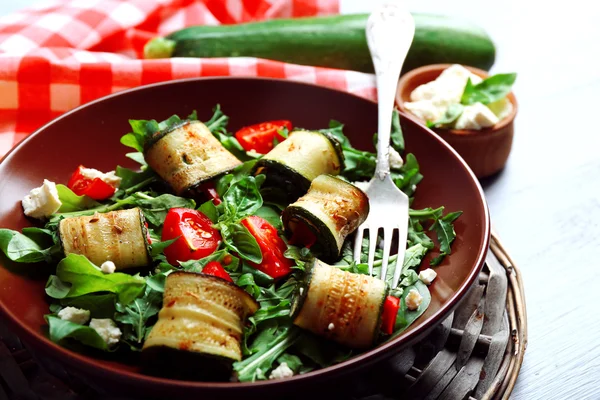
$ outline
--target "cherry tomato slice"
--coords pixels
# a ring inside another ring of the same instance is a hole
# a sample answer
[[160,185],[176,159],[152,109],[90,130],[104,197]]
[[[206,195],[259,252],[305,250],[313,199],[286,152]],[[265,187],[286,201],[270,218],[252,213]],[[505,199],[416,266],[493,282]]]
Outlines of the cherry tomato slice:
[[230,282],[234,282],[230,276],[227,272],[218,261],[212,261],[206,264],[202,270],[202,273],[215,276],[221,278]]
[[249,262],[250,265],[259,270],[274,278],[279,278],[288,275],[292,270],[293,261],[283,256],[288,247],[279,236],[276,229],[268,222],[262,218],[257,216],[251,216],[240,221],[256,239],[263,255],[263,261],[259,264]]
[[393,333],[398,311],[400,306],[400,299],[396,297],[392,296],[387,296],[384,302],[381,329],[384,334],[389,335]]
[[164,253],[169,263],[173,265],[179,265],[179,262],[191,260],[196,260],[207,256],[213,253],[218,247],[221,240],[220,233],[213,227],[210,219],[205,215],[197,210],[184,208],[172,208],[168,212],[164,222],[161,240],[164,241],[173,239],[179,237],[174,243],[165,248]]
[[75,171],[70,178],[67,185],[76,195],[80,196],[85,195],[95,200],[104,200],[112,196],[117,189],[99,178],[89,179],[81,172],[85,167],[81,164]]
[[285,138],[277,132],[284,127],[291,131],[292,125],[290,121],[286,120],[275,120],[244,127],[235,133],[235,137],[243,148],[247,151],[253,150],[261,154],[267,154],[274,146],[274,139],[281,141],[285,140]]

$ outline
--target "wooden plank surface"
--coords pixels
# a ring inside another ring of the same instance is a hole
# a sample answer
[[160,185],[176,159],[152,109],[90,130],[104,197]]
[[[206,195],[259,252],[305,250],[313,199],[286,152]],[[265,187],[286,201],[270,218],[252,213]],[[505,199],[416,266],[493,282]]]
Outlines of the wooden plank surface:
[[[600,244],[600,192],[598,178],[600,174],[600,134],[597,121],[599,115],[597,98],[600,91],[600,27],[600,7],[596,1],[575,0],[559,4],[517,0],[494,2],[487,0],[409,0],[411,10],[459,16],[477,22],[486,28],[496,43],[498,50],[495,72],[515,72],[519,74],[515,89],[520,108],[517,118],[514,148],[507,167],[499,176],[484,183],[495,227],[523,272],[530,329],[528,350],[512,399],[600,399],[600,385],[596,379],[600,374],[600,321],[596,307],[600,302],[600,268],[596,254]],[[375,1],[342,0],[342,11],[368,11]],[[33,0],[4,1],[0,2],[0,16],[33,3]]]

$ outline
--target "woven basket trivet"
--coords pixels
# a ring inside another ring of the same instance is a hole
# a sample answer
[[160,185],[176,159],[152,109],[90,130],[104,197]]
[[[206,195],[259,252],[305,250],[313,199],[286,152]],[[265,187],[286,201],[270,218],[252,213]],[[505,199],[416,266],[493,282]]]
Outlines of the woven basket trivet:
[[[425,339],[361,375],[362,379],[353,384],[352,398],[366,400],[402,399],[479,400],[508,399],[513,389],[522,363],[527,342],[527,326],[524,291],[520,272],[494,232],[490,248],[483,271],[458,308]],[[0,321],[0,399],[39,400],[100,399],[114,400],[118,398],[104,395],[84,381],[68,373],[56,361],[38,357],[31,351]]]

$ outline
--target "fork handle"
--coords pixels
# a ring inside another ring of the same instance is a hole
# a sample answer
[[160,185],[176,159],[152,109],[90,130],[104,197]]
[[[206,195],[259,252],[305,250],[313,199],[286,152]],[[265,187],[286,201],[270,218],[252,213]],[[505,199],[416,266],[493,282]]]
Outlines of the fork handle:
[[378,108],[378,125],[377,160],[375,174],[380,180],[384,180],[390,173],[389,156],[391,132],[392,112],[394,107],[395,95],[401,70],[414,36],[414,21],[411,15],[403,4],[394,3],[381,6],[372,13],[368,20],[366,30],[367,41],[372,57],[376,77],[379,107]]

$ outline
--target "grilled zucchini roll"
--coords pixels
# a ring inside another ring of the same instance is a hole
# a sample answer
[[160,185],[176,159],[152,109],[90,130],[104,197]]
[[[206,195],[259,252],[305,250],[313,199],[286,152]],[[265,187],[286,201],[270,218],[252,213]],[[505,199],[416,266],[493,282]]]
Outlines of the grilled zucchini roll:
[[256,174],[266,174],[266,180],[263,187],[267,197],[288,199],[294,201],[308,190],[312,181],[318,176],[324,174],[338,175],[343,167],[343,154],[339,142],[331,135],[319,132],[307,131],[293,131],[288,138],[280,143],[256,163],[255,170]]
[[329,265],[317,259],[313,259],[308,266],[304,284],[300,286],[292,302],[291,314],[295,325],[352,348],[367,348],[373,345],[378,336],[381,316],[385,299],[388,293],[388,288],[384,281],[367,275],[351,273]]
[[161,373],[182,377],[212,379],[228,379],[231,375],[233,362],[241,360],[242,356],[241,343],[245,319],[256,312],[259,306],[253,298],[241,288],[218,277],[197,273],[180,271],[172,273],[166,279],[163,301],[163,307],[159,313],[158,320],[145,342],[143,348],[143,355],[149,363],[149,368],[156,370],[164,369]]
[[59,222],[59,236],[65,255],[73,253],[86,256],[93,264],[100,265],[106,261],[113,261],[117,270],[146,266],[151,263],[150,246],[147,239],[147,231],[143,215],[139,207],[126,210],[122,210],[88,216],[65,218]]
[[369,212],[369,203],[366,194],[355,186],[341,179],[328,175],[322,175],[313,180],[307,193],[285,209],[283,213],[283,224],[288,235],[293,235],[296,230],[307,228],[317,237],[313,249],[325,261],[332,262],[339,258],[342,247],[346,237],[356,229],[366,218]]
[[181,195],[194,189],[202,182],[229,171],[242,163],[223,147],[202,122],[196,121],[186,121],[168,130],[157,132],[146,144],[144,154],[145,159],[150,167],[164,180],[169,184],[176,194]]

